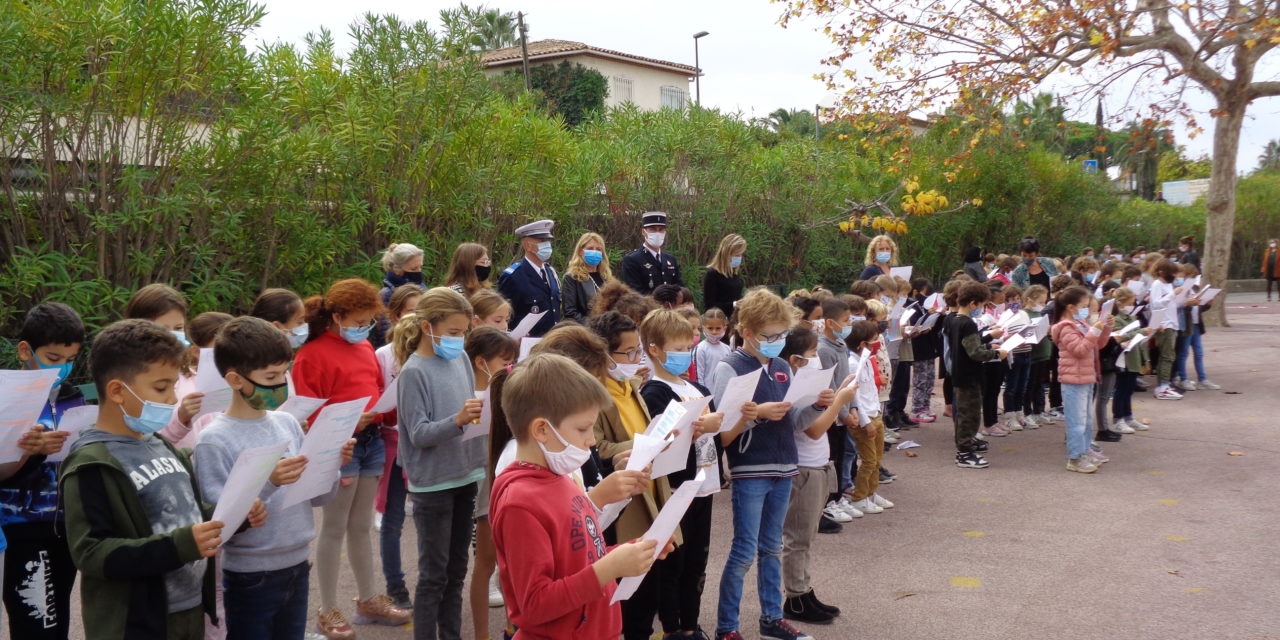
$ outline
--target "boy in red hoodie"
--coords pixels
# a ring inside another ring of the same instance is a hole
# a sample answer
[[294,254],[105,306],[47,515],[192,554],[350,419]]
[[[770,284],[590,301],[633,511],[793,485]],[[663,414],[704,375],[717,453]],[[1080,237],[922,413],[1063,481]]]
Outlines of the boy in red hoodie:
[[619,578],[646,574],[655,559],[656,541],[629,542],[607,549],[597,509],[579,484],[569,476],[590,458],[590,448],[595,444],[593,428],[599,411],[613,402],[600,382],[567,357],[540,353],[523,361],[508,375],[495,378],[493,392],[501,396],[494,409],[491,437],[502,438],[509,429],[516,442],[514,463],[496,469],[491,496],[490,519],[508,615],[518,630],[515,640],[553,639],[616,640],[621,632],[620,606],[610,604]]

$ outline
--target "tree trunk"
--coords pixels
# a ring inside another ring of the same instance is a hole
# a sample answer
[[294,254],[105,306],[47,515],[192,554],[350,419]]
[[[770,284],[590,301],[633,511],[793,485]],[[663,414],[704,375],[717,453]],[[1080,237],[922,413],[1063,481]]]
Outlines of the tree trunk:
[[1226,311],[1228,276],[1236,206],[1237,156],[1241,129],[1248,101],[1233,95],[1218,102],[1219,117],[1215,119],[1210,187],[1207,196],[1207,215],[1202,260],[1204,281],[1224,289],[1204,317],[1208,326],[1229,326]]

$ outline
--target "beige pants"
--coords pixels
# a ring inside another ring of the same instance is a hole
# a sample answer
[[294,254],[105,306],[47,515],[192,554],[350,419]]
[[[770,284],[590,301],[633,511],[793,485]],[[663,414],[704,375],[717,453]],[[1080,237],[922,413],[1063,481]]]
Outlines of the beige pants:
[[784,521],[782,563],[784,592],[787,597],[801,596],[810,591],[809,550],[831,488],[831,479],[836,472],[829,462],[825,467],[799,467],[799,475],[793,479],[787,515]]
[[871,419],[869,426],[874,425],[874,433],[868,433],[868,429],[860,426],[851,429],[859,458],[858,468],[854,482],[852,501],[865,500],[877,491],[879,482],[879,469],[883,456],[884,434],[884,424],[880,416]]

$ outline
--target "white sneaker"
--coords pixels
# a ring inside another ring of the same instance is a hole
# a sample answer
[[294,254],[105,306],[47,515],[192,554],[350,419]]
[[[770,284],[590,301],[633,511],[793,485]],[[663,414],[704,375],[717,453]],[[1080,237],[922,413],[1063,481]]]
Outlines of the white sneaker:
[[860,518],[864,516],[863,512],[855,507],[850,499],[846,496],[842,496],[836,506],[845,513],[852,519]]
[[1010,431],[1019,431],[1023,430],[1023,425],[1018,421],[1015,413],[1011,412],[1005,412],[1002,417],[1006,429]]
[[375,511],[374,518],[374,530],[381,531],[382,524],[383,514]]
[[1162,386],[1164,387],[1159,387],[1155,390],[1154,395],[1155,399],[1160,400],[1179,400],[1183,398],[1183,396],[1175,391],[1169,386]]
[[849,522],[853,519],[851,515],[841,508],[838,502],[834,501],[829,501],[824,509],[824,513],[827,517],[836,522],[841,523]]
[[1187,380],[1179,380],[1174,383],[1175,387],[1184,391],[1193,391],[1197,390],[1197,386],[1193,381]]
[[896,433],[892,430],[885,429],[884,442],[888,444],[896,444],[900,442],[900,440]]
[[1133,434],[1134,430],[1122,419],[1114,421],[1111,429],[1116,432],[1122,434]]
[[1042,412],[1034,416],[1040,424],[1045,425],[1049,425],[1057,423],[1057,419],[1049,413]]
[[984,429],[980,429],[978,433],[975,434],[975,439],[986,441],[987,439],[987,434],[983,433]]
[[1129,426],[1136,431],[1146,431],[1150,429],[1148,425],[1137,420],[1132,417],[1130,417],[1125,420]]
[[894,503],[882,497],[877,494],[873,494],[870,499],[875,505],[883,509],[890,509],[894,507]]
[[493,608],[502,607],[506,604],[501,590],[498,572],[495,571],[490,580],[488,601],[489,607]]
[[1197,383],[1197,388],[1201,390],[1220,390],[1222,387],[1219,385],[1208,380],[1204,380]]
[[1023,411],[1017,412],[1018,418],[1024,425],[1028,429],[1038,429],[1040,425],[1039,421],[1033,416],[1026,415]]
[[870,498],[853,502],[854,507],[867,514],[878,514],[884,512],[883,508],[875,504]]

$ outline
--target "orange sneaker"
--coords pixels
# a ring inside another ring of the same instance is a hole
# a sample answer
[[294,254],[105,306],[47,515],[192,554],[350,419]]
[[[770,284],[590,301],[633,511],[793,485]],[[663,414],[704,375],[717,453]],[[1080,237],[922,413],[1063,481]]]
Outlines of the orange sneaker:
[[377,624],[391,626],[397,626],[405,624],[412,620],[412,612],[407,610],[395,607],[390,597],[386,595],[378,595],[365,601],[356,600],[356,614],[353,621],[357,624]]
[[322,608],[318,610],[317,631],[330,640],[353,640],[356,636],[355,632],[350,623],[343,613],[336,608],[326,609]]

